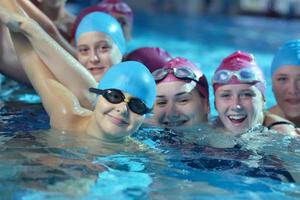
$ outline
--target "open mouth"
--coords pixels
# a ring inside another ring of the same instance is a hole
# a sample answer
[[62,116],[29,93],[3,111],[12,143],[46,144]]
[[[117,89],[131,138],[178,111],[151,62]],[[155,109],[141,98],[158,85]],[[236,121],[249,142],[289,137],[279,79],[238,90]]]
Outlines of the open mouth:
[[239,124],[243,122],[247,117],[247,115],[237,114],[239,115],[228,115],[228,119],[234,124]]

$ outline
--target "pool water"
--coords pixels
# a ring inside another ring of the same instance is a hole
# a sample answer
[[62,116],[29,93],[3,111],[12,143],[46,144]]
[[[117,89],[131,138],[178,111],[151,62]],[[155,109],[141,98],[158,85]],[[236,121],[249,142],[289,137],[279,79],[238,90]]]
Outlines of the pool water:
[[[49,129],[49,120],[41,105],[37,103],[24,103],[6,102],[1,106],[0,163],[0,191],[2,199],[217,199],[300,199],[300,139],[278,134],[268,131],[246,133],[240,138],[235,138],[216,133],[205,127],[188,133],[156,129],[141,129],[133,135],[133,140],[128,139],[125,145],[115,144],[105,144],[94,138],[71,134]],[[174,56],[184,56],[200,65],[210,80],[213,72],[223,57],[238,49],[253,52],[257,60],[267,74],[274,50],[286,40],[297,38],[299,22],[269,19],[245,17],[232,18],[212,16],[206,16],[194,18],[186,18],[162,14],[156,15],[152,13],[136,13],[134,39],[128,48],[132,49],[143,46],[159,46],[165,48]],[[267,102],[268,107],[274,103],[274,98],[270,97]],[[268,86],[267,97],[271,96],[271,88]],[[34,102],[35,98],[27,96],[27,100]],[[269,85],[271,78],[267,76]]]

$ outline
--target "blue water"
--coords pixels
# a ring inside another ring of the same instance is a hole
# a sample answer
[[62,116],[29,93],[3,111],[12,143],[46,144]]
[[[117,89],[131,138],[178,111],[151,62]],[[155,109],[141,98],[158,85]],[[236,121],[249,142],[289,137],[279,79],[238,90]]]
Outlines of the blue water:
[[[156,129],[140,129],[133,137],[137,142],[129,142],[125,145],[111,144],[104,144],[93,138],[62,133],[54,130],[46,131],[49,127],[49,120],[41,104],[9,103],[1,104],[0,137],[0,191],[2,199],[193,199],[290,199],[300,199],[300,139],[269,132],[260,132],[249,133],[238,139],[212,132],[204,127],[192,133],[180,133]],[[257,61],[267,74],[274,50],[286,40],[298,37],[299,22],[259,18],[241,17],[229,18],[225,17],[207,16],[186,19],[182,17],[161,14],[137,13],[135,22],[134,39],[130,44],[129,49],[144,46],[159,46],[165,48],[174,56],[184,56],[200,65],[210,80],[213,72],[223,57],[238,49],[251,52],[257,57]],[[273,105],[274,101],[269,86],[267,106]],[[34,95],[22,96],[25,102],[36,102]],[[210,100],[213,106],[212,95]]]

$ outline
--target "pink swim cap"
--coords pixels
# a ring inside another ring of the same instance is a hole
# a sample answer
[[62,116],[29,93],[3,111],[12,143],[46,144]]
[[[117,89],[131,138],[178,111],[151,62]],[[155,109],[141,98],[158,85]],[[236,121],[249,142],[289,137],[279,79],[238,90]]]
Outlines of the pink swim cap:
[[[198,81],[196,85],[196,89],[198,90],[200,94],[209,100],[209,96],[208,83],[206,78],[201,69],[195,65],[195,64],[188,60],[184,58],[180,57],[176,57],[168,61],[162,68],[182,68],[184,67],[190,69],[196,76]],[[173,73],[168,73],[168,75],[162,80],[156,83],[166,82],[183,81],[185,81],[185,80],[184,80],[176,78]],[[187,82],[191,82],[190,80],[186,80],[186,81]]]
[[[214,74],[213,81],[213,85],[214,93],[220,86],[224,85],[233,84],[241,84],[245,83],[255,85],[261,92],[264,97],[265,95],[265,79],[262,71],[256,62],[253,55],[245,52],[239,51],[237,51],[225,58],[223,60],[221,64],[216,70]],[[228,72],[240,72],[239,74],[235,74],[227,76],[230,78],[230,79],[223,83],[216,81],[218,74],[220,74],[220,77],[224,77],[226,73],[222,74],[219,73],[223,71]],[[243,69],[245,69],[245,72],[242,72]]]
[[152,72],[159,68],[161,68],[171,59],[171,55],[168,52],[161,48],[155,47],[142,47],[144,48],[139,48],[135,50],[128,54],[126,60],[130,61],[138,61],[142,63]]
[[121,0],[102,0],[97,6],[104,12],[106,12],[110,14],[113,12],[118,13],[126,17],[127,20],[132,27],[133,21],[133,14],[132,9],[129,7],[130,6]]

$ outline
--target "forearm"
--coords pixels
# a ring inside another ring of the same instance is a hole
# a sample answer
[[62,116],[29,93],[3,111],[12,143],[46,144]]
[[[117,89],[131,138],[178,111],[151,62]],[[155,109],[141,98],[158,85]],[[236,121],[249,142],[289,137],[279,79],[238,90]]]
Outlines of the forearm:
[[29,39],[35,50],[49,69],[63,85],[71,90],[74,94],[79,100],[82,105],[87,108],[92,108],[92,103],[95,97],[88,92],[88,88],[92,87],[96,87],[97,83],[91,74],[72,56],[67,52],[59,45],[37,25],[37,24],[30,20],[27,20],[22,23],[21,28],[28,39]]
[[0,44],[0,72],[6,76],[22,83],[30,86],[31,84],[26,75],[19,60],[17,56],[8,31],[6,27],[4,25],[0,24],[0,40],[2,41]]
[[37,22],[51,37],[55,40],[67,51],[73,56],[75,57],[76,53],[76,51],[74,47],[61,35],[57,28],[51,20],[30,1],[26,0],[17,0],[17,1],[29,16]]

